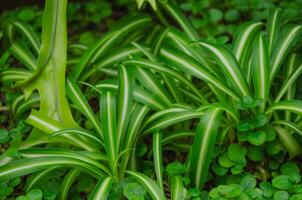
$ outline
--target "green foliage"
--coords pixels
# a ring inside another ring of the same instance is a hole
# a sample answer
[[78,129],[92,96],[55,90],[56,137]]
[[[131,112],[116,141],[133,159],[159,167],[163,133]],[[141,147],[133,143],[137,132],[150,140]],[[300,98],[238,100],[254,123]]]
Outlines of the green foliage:
[[301,155],[302,115],[301,90],[299,86],[302,72],[301,55],[301,44],[302,27],[300,19],[299,0],[290,2],[254,0],[250,1],[201,1],[143,0],[131,1],[127,0],[75,2],[64,0],[46,0],[44,11],[34,6],[4,12],[1,17],[0,46],[1,97],[0,112],[0,142],[1,146],[0,165],[0,199],[116,199],[145,200],[154,199],[188,200],[215,199],[300,199],[302,192],[300,164],[296,158]]

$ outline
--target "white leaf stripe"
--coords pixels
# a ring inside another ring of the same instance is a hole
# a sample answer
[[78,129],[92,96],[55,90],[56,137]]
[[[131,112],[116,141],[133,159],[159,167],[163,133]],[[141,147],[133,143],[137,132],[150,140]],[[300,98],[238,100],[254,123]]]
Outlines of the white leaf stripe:
[[110,174],[110,172],[107,168],[106,166],[105,166],[101,163],[93,159],[88,156],[83,155],[75,151],[63,149],[55,149],[48,148],[50,149],[39,148],[35,148],[33,149],[29,149],[19,150],[21,155],[24,157],[28,158],[45,157],[59,157],[70,158],[81,161],[95,167],[100,169],[100,172],[105,172],[106,174]]
[[101,106],[100,110],[101,116],[101,121],[104,131],[104,143],[107,155],[108,155],[110,164],[113,171],[113,166],[117,158],[118,152],[117,142],[116,123],[116,104],[115,97],[111,91],[105,91],[105,92],[101,97]]
[[257,22],[255,23],[250,23],[244,30],[241,34],[236,37],[234,47],[234,54],[237,60],[240,61],[245,49],[246,44],[251,38],[251,37],[256,30],[259,29],[262,24],[261,22]]
[[276,47],[276,52],[274,52],[272,63],[272,67],[270,75],[270,81],[272,81],[276,74],[280,66],[283,59],[284,59],[288,52],[290,48],[289,48],[292,43],[301,35],[302,31],[302,25],[301,25],[291,28],[289,32],[286,32],[286,34],[282,40],[280,45]]
[[266,103],[268,97],[269,89],[269,54],[266,39],[262,34],[258,34],[256,39],[255,41],[254,54],[252,59],[253,69],[253,80],[255,92],[255,97],[263,99],[264,101],[261,107],[262,112],[265,110],[264,106]]
[[14,43],[10,48],[11,53],[18,59],[27,67],[32,70],[36,70],[37,67],[36,62],[37,62],[33,55],[31,55],[31,53],[19,44],[18,43]]
[[71,98],[71,99],[75,104],[79,106],[80,111],[90,120],[94,127],[102,138],[103,138],[103,133],[100,124],[96,118],[90,106],[82,93],[80,89],[76,84],[70,77],[67,81],[67,93]]
[[100,173],[99,169],[75,159],[71,158],[61,157],[39,157],[37,158],[27,158],[9,163],[5,165],[0,167],[0,180],[2,181],[9,180],[16,177],[22,176],[48,168],[54,166],[62,166],[66,165],[70,166],[79,167],[86,170],[91,173],[92,176],[98,177],[103,176],[103,173]]
[[123,140],[125,136],[129,120],[130,111],[132,103],[132,87],[133,87],[130,73],[125,66],[121,65],[118,70],[119,74],[119,81],[118,102],[118,107],[119,113],[118,111],[117,128],[117,144],[119,149]]
[[159,131],[155,131],[157,132],[153,133],[153,151],[154,161],[155,171],[157,179],[158,184],[162,192],[164,193],[163,178],[163,174],[162,159],[163,155],[162,154],[162,133]]
[[266,114],[268,114],[274,111],[275,110],[283,110],[293,112],[299,115],[302,115],[302,101],[298,100],[284,100],[273,104],[267,109]]
[[207,111],[200,121],[199,125],[197,129],[193,144],[190,162],[191,175],[196,187],[202,188],[207,176],[208,170],[211,160],[212,150],[213,150],[216,138],[218,125],[217,122],[219,120],[219,116],[222,110],[218,108],[214,108]]
[[288,90],[295,82],[298,79],[302,73],[302,62],[294,72],[290,74],[288,79],[284,81],[284,82],[280,90],[279,91],[279,92],[275,98],[275,102],[278,102]]
[[[43,115],[36,110],[32,110],[31,114],[30,115],[26,120],[26,122],[34,127],[39,129],[46,133],[50,134],[61,130],[66,129],[66,127],[62,126],[62,124],[48,117]],[[88,143],[74,136],[70,135],[65,135],[61,136],[67,138],[66,142],[74,144],[84,149],[91,151],[95,151],[96,149]]]
[[64,129],[59,131],[58,131],[51,134],[49,137],[50,138],[56,137],[62,134],[75,134],[82,135],[88,138],[92,139],[101,145],[103,145],[103,142],[91,133],[85,130],[69,129]]
[[27,180],[25,187],[25,191],[28,192],[35,186],[35,184],[47,177],[49,174],[50,173],[58,168],[58,166],[54,166],[50,168],[38,173],[33,175],[29,180]]
[[60,192],[58,198],[60,200],[67,200],[67,199],[69,192],[69,191],[75,180],[80,173],[80,170],[78,169],[73,169],[68,172],[68,173],[64,178],[60,188]]
[[177,123],[181,121],[183,121],[194,118],[198,118],[198,117],[202,116],[203,112],[195,112],[189,111],[191,112],[187,112],[179,113],[175,115],[167,117],[162,118],[159,120],[151,124],[144,129],[143,134],[146,134],[152,132],[152,131],[162,129],[171,125]]
[[165,104],[165,105],[170,106],[172,105],[172,102],[168,95],[167,95],[168,93],[152,73],[142,68],[137,68],[137,76],[142,85],[143,85],[150,90],[160,98]]
[[238,100],[240,100],[239,99],[238,95],[234,92],[223,82],[215,76],[211,75],[211,74],[201,67],[200,67],[198,63],[196,63],[191,60],[184,58],[184,55],[179,54],[181,53],[171,52],[173,51],[164,47],[163,47],[160,52],[163,58],[174,64],[172,66],[179,69],[180,70],[185,72],[206,82],[210,83],[217,88],[223,91],[234,98]]
[[274,45],[276,41],[277,37],[279,33],[278,30],[279,32],[281,17],[281,9],[275,9],[269,12],[270,17],[268,23],[268,37],[269,45],[268,45],[270,53],[271,53]]
[[151,179],[145,175],[141,173],[137,172],[128,171],[126,172],[130,175],[143,185],[144,185],[148,192],[152,198],[154,200],[166,200],[165,196],[164,195],[157,184]]
[[181,176],[176,175],[172,177],[172,181],[171,196],[171,200],[183,200],[184,196],[184,187],[182,181],[183,181]]
[[[162,110],[167,107],[160,101],[159,101],[157,97],[143,89],[136,86],[134,86],[133,91],[133,99],[144,104],[150,105],[151,106],[159,110]],[[103,81],[102,83],[98,83],[95,87],[101,89],[110,89],[116,91],[118,90],[118,85],[116,82],[112,81]]]
[[90,195],[89,200],[106,200],[108,196],[112,182],[112,178],[110,177],[106,177],[99,181],[92,192],[91,197]]
[[210,50],[217,58],[221,64],[220,66],[228,73],[225,77],[231,77],[235,84],[234,85],[238,87],[240,91],[243,96],[250,96],[250,93],[248,85],[235,59],[233,57],[232,59],[232,54],[228,53],[225,49],[216,47],[213,45],[208,44],[203,42],[198,42],[198,44],[199,44]]

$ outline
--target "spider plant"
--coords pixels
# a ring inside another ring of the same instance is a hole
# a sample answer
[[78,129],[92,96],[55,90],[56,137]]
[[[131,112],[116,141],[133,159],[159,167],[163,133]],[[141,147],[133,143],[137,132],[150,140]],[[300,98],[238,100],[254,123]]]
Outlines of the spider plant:
[[[301,154],[301,148],[294,136],[302,133],[301,126],[302,101],[295,99],[295,89],[302,71],[302,65],[298,58],[297,47],[302,31],[302,26],[291,22],[281,23],[281,10],[272,10],[266,25],[262,22],[248,22],[239,27],[232,43],[223,45],[201,40],[197,33],[172,1],[159,0],[156,6],[160,23],[153,23],[150,17],[143,15],[126,17],[92,46],[73,44],[67,45],[66,18],[66,10],[67,0],[47,0],[44,11],[41,42],[28,24],[18,21],[6,26],[5,37],[9,45],[8,53],[27,68],[9,68],[1,72],[3,81],[13,83],[13,87],[21,88],[24,93],[13,102],[12,111],[17,119],[31,111],[25,122],[34,128],[28,137],[1,155],[0,180],[4,182],[20,176],[30,175],[24,189],[29,191],[39,185],[49,174],[64,169],[64,177],[61,183],[59,199],[67,199],[74,183],[85,173],[97,181],[89,196],[90,199],[110,199],[113,190],[130,176],[145,187],[152,199],[163,200],[171,195],[172,199],[182,199],[185,190],[182,178],[179,174],[166,174],[163,165],[170,162],[166,153],[176,152],[177,157],[186,164],[186,172],[190,177],[192,186],[202,189],[206,181],[215,146],[233,140],[235,135],[243,134],[257,137],[261,133],[268,134],[268,130],[276,131],[290,158]],[[143,160],[137,156],[139,145],[147,146],[147,152]],[[142,171],[153,157],[151,177]],[[165,14],[169,14],[180,28],[170,25]],[[23,36],[22,40],[18,39],[19,34]],[[154,1],[149,1],[154,8]],[[259,145],[267,145],[262,141]],[[181,159],[182,154],[187,155]]]

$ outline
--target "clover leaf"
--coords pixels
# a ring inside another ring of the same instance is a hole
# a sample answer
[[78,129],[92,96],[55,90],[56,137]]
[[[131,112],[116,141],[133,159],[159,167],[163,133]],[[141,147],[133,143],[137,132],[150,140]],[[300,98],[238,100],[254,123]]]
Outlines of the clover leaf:
[[245,157],[247,153],[247,148],[238,144],[234,144],[236,143],[232,144],[228,147],[227,154],[229,159],[233,161],[239,161],[245,158]]
[[286,175],[280,175],[278,176],[274,178],[273,177],[272,184],[275,188],[283,190],[287,190],[291,188],[292,186],[292,184],[288,176]]
[[266,135],[264,131],[259,130],[254,132],[249,132],[248,135],[248,141],[252,144],[256,146],[262,145],[265,141],[266,139]]
[[144,200],[144,196],[146,195],[146,191],[145,188],[141,185],[135,182],[134,182],[127,184],[123,191],[124,196],[128,198],[126,199],[133,200]]

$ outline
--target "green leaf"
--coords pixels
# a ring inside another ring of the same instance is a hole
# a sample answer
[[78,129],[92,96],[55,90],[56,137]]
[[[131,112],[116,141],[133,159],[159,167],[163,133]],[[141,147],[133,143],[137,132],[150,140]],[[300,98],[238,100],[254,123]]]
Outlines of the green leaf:
[[290,175],[292,173],[298,173],[299,175],[300,171],[300,170],[297,164],[293,162],[289,161],[290,162],[287,162],[283,164],[282,165],[280,169],[281,173],[285,175]]
[[100,110],[101,116],[101,123],[103,130],[104,144],[108,158],[111,167],[112,173],[115,173],[114,165],[117,159],[118,155],[117,136],[116,115],[116,98],[112,92],[110,91],[105,91],[101,96]]
[[165,171],[169,174],[168,175],[172,176],[176,175],[180,175],[184,173],[185,173],[186,170],[184,165],[179,162],[175,161],[176,162],[169,163],[167,166]]
[[220,21],[223,17],[223,13],[218,9],[211,8],[213,9],[210,9],[208,13],[209,15],[209,19],[214,22]]
[[227,153],[225,153],[219,157],[218,161],[221,166],[227,168],[229,168],[235,165],[237,163],[233,161],[229,158]]
[[190,169],[191,177],[194,181],[195,186],[198,188],[202,188],[206,180],[212,156],[213,149],[216,142],[216,137],[218,130],[218,124],[220,120],[220,116],[221,110],[216,108],[214,108],[206,111],[202,117],[197,128],[196,133],[191,151],[190,164]]
[[270,9],[267,25],[267,29],[269,45],[269,51],[272,52],[273,50],[278,37],[281,25],[281,16],[282,14],[281,9],[272,9],[271,11]]
[[104,177],[104,178],[100,180],[94,188],[92,192],[89,197],[89,200],[96,200],[103,199],[107,199],[111,186],[112,182],[113,181],[111,177]]
[[158,184],[160,187],[163,193],[164,193],[163,176],[163,170],[162,163],[163,165],[162,156],[163,158],[162,149],[162,132],[156,132],[154,133],[153,134],[153,150],[154,164],[156,176]]
[[210,51],[218,65],[222,71],[224,75],[224,76],[231,84],[232,88],[236,88],[240,93],[241,97],[247,96],[251,96],[249,86],[237,61],[233,54],[226,48],[223,46],[212,45],[207,43],[202,42],[198,42],[198,44],[199,44],[205,48]]
[[280,34],[276,43],[276,45],[272,53],[271,62],[272,67],[271,70],[270,77],[270,81],[272,81],[275,77],[282,63],[286,57],[287,55],[294,46],[299,39],[302,33],[302,26],[300,25],[286,25],[282,30]]
[[277,191],[274,195],[274,200],[288,200],[289,199],[289,195],[288,192],[284,191]]
[[213,164],[211,169],[213,169],[211,170],[215,172],[214,173],[220,176],[222,176],[226,175],[227,171],[228,173],[228,168],[222,167],[221,165],[214,163],[216,164]]
[[247,152],[247,148],[238,144],[232,144],[228,147],[227,154],[229,159],[233,161],[240,161],[245,158],[245,156]]
[[171,190],[171,200],[182,200],[184,196],[184,191],[185,189],[183,183],[182,177],[177,175],[174,175],[172,179]]
[[283,190],[287,190],[291,188],[292,186],[292,185],[291,181],[290,181],[288,176],[284,175],[280,175],[278,176],[274,178],[273,177],[272,184],[275,188]]
[[153,10],[157,11],[157,7],[156,0],[136,0],[138,5],[138,8],[141,9],[144,3],[144,2],[148,2],[151,6],[153,9]]
[[10,138],[7,130],[3,129],[0,129],[0,143],[3,143],[8,142],[8,141]]
[[226,197],[227,198],[234,198],[240,196],[241,192],[241,187],[237,184],[231,184],[229,185],[219,185],[217,188],[217,189],[220,193],[221,195]]
[[120,148],[122,148],[122,144],[124,140],[128,126],[128,125],[130,118],[132,104],[133,88],[133,82],[134,74],[128,69],[125,66],[121,65],[118,69],[118,76],[119,80],[118,95],[117,104],[118,102],[117,108],[119,112],[117,114],[117,144],[119,149],[124,150]]
[[289,134],[288,130],[285,129],[281,127],[276,127],[278,126],[274,127],[277,132],[279,138],[281,142],[286,149],[289,154],[290,157],[292,158],[300,154],[302,150],[301,146],[300,145],[295,139],[292,135]]
[[249,159],[253,161],[260,161],[264,159],[264,152],[262,148],[257,146],[252,147],[248,148],[248,154],[247,154]]
[[252,131],[248,133],[248,141],[252,144],[258,146],[263,145],[266,140],[266,135],[264,131],[259,130],[257,131],[252,132]]
[[266,102],[268,98],[269,88],[270,90],[270,84],[269,80],[270,76],[269,71],[270,73],[269,62],[269,51],[267,45],[267,41],[264,35],[260,33],[256,36],[253,55],[252,60],[253,82],[255,93],[255,98],[262,99],[263,99],[263,102],[261,106],[261,111],[263,112],[264,111]]
[[34,189],[32,190],[25,195],[31,200],[42,200],[43,194],[41,190],[39,189]]
[[134,182],[127,184],[123,191],[124,196],[128,198],[126,199],[133,200],[144,200],[144,197],[146,194],[147,193],[144,187],[141,185],[135,182]]
[[161,200],[166,200],[165,196],[162,192],[157,184],[151,179],[147,176],[141,173],[137,172],[135,172],[127,171],[127,173],[137,180],[137,181],[143,185],[150,195],[154,200],[160,199]]
[[302,101],[296,100],[284,100],[273,104],[267,109],[266,113],[268,114],[276,110],[284,110],[288,111],[293,112],[299,115],[302,115]]
[[246,175],[241,179],[240,184],[244,190],[252,189],[256,187],[257,182],[255,178],[252,175],[248,174]]
[[267,198],[271,198],[274,194],[274,190],[272,186],[269,182],[265,181],[263,182],[261,182],[259,186],[262,190],[263,192],[263,196]]

